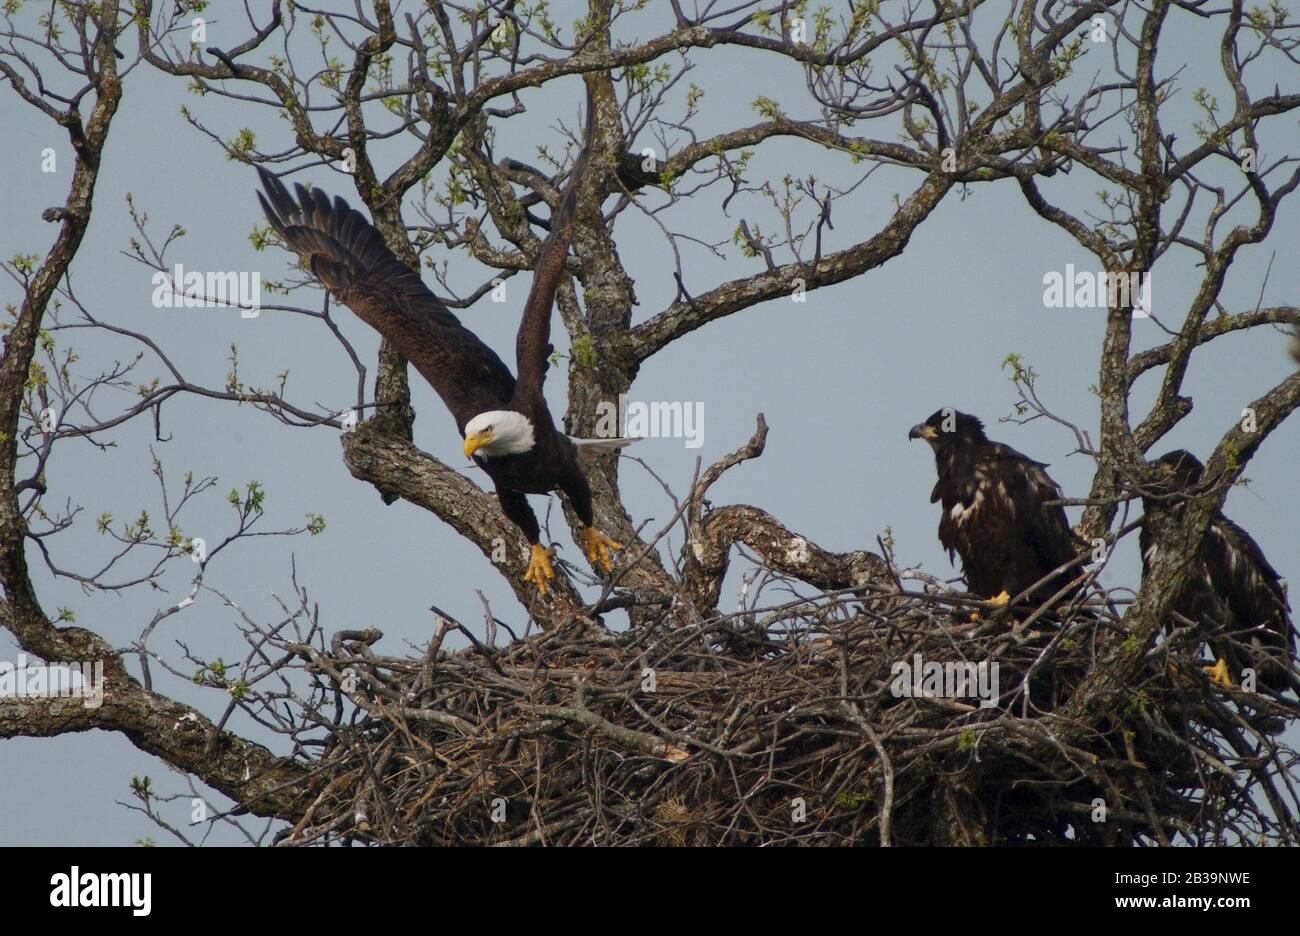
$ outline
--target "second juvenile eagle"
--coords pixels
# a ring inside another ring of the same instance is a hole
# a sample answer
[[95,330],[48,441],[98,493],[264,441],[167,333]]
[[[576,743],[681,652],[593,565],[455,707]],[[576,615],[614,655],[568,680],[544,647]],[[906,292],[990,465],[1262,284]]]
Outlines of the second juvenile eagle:
[[[1220,511],[1213,512],[1187,580],[1174,602],[1173,611],[1209,629],[1208,641],[1217,661],[1215,666],[1206,668],[1217,682],[1231,686],[1230,671],[1239,674],[1247,668],[1255,670],[1258,684],[1280,694],[1295,682],[1293,670],[1297,640],[1282,580],[1253,538]],[[1204,468],[1200,461],[1186,450],[1174,450],[1154,461],[1168,478],[1154,493],[1167,496],[1193,490],[1201,480]],[[1158,548],[1145,524],[1138,535],[1144,576],[1149,572]],[[1174,502],[1173,512],[1181,512],[1181,502]]]
[[[909,430],[909,439],[925,439],[934,451],[938,478],[930,499],[943,505],[938,537],[951,556],[959,554],[968,590],[997,604],[1004,604],[1077,556],[1083,546],[1070,527],[1063,506],[1046,503],[1061,498],[1061,491],[1044,470],[1046,466],[1003,444],[988,440],[979,418],[946,407]],[[1027,597],[1041,601],[1058,591],[1077,573],[1067,570],[1038,588]]]
[[522,530],[531,548],[525,577],[544,595],[553,576],[552,550],[540,546],[540,527],[526,496],[563,490],[583,526],[582,547],[593,567],[612,569],[610,551],[621,547],[595,528],[590,487],[577,458],[580,446],[607,451],[631,440],[574,440],[557,431],[541,390],[552,349],[549,340],[552,305],[573,234],[576,194],[590,148],[594,121],[589,93],[586,138],[540,251],[531,288],[516,337],[517,376],[428,289],[417,272],[397,259],[374,226],[342,199],[296,185],[296,200],[276,177],[258,168],[266,196],[257,195],[269,222],[288,247],[308,261],[311,271],[333,295],[391,342],[430,384],[451,412],[464,439],[464,452],[492,477],[503,514]]

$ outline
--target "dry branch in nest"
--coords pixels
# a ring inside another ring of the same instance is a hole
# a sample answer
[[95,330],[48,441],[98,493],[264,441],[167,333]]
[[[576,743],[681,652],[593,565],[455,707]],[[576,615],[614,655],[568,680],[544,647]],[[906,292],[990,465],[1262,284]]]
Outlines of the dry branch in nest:
[[[1215,687],[1200,669],[1197,648],[1176,634],[1153,649],[1128,704],[1085,732],[1064,732],[1057,711],[1095,659],[1095,650],[1118,623],[1112,609],[1084,605],[1054,621],[1022,626],[1012,616],[971,619],[968,596],[944,592],[908,593],[892,579],[677,628],[667,614],[660,626],[615,634],[586,623],[494,647],[476,638],[471,649],[445,652],[442,638],[463,626],[445,618],[424,659],[385,658],[371,652],[379,632],[343,635],[328,652],[307,644],[285,645],[313,678],[312,720],[293,731],[315,778],[303,791],[304,810],[282,844],[311,844],[351,840],[385,844],[636,845],[1015,843],[1296,843],[1295,751],[1276,740],[1279,724],[1300,714],[1297,704]],[[954,696],[950,685],[912,697],[899,693],[898,666],[920,661],[979,675],[964,664],[996,663],[996,674]],[[344,722],[328,716],[343,708],[354,710]]]

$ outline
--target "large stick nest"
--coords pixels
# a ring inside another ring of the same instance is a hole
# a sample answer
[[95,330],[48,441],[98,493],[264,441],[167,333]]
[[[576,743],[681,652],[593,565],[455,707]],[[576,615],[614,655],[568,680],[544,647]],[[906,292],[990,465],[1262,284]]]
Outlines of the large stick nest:
[[[338,633],[326,650],[317,627],[283,648],[304,666],[312,681],[307,721],[280,722],[313,770],[301,817],[281,843],[696,845],[942,843],[1154,844],[1297,843],[1296,751],[1278,742],[1277,731],[1300,711],[1293,702],[1215,686],[1202,671],[1198,640],[1179,632],[1156,643],[1124,705],[1082,731],[1059,713],[1119,623],[1114,609],[1094,601],[1053,621],[1013,609],[971,620],[969,597],[934,589],[908,593],[897,579],[678,628],[667,614],[660,625],[614,634],[587,622],[494,647],[445,617],[424,658],[384,658],[372,653],[378,631]],[[997,662],[997,703],[984,708],[977,697],[899,694],[897,665]],[[442,639],[459,630],[473,638],[467,650],[445,651]]]

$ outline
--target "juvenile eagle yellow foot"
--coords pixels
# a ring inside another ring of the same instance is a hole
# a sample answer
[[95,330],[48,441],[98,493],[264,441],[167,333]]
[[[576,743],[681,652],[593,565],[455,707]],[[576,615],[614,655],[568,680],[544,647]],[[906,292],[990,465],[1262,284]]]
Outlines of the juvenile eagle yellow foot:
[[[998,610],[1007,606],[1011,597],[1005,589],[997,595],[985,601],[985,605],[991,610]],[[973,621],[980,619],[980,611],[977,609],[971,613],[970,619]]]
[[582,535],[584,552],[593,568],[607,572],[612,571],[612,558],[609,551],[617,551],[621,549],[621,545],[603,535],[594,527],[585,527]]
[[1229,675],[1228,666],[1226,659],[1219,658],[1214,666],[1208,666],[1202,667],[1202,670],[1211,676],[1212,682],[1217,683],[1227,688],[1232,688],[1233,684]]
[[548,582],[554,575],[551,560],[554,554],[553,548],[545,548],[538,544],[532,544],[530,557],[525,576],[525,581],[533,582],[542,596],[548,593]]

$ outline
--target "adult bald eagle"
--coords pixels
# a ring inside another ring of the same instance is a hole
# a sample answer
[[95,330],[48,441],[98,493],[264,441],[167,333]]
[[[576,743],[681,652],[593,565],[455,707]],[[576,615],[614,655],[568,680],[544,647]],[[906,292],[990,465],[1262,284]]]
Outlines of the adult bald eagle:
[[367,219],[342,199],[296,185],[296,200],[276,177],[258,168],[266,196],[257,195],[269,222],[288,247],[307,260],[314,275],[337,299],[388,339],[431,385],[449,409],[464,440],[463,451],[492,477],[503,513],[523,532],[532,549],[525,577],[545,595],[551,578],[553,550],[541,547],[538,521],[525,496],[563,490],[583,526],[582,548],[594,567],[612,570],[610,551],[621,547],[595,528],[590,488],[576,457],[581,446],[601,450],[621,447],[632,439],[573,440],[556,429],[542,392],[551,347],[549,340],[552,305],[573,233],[576,192],[587,161],[594,123],[589,92],[586,137],[541,250],[517,335],[517,378],[494,352],[456,318],[423,283],[418,272],[399,261]]
[[[1256,671],[1257,684],[1280,694],[1294,684],[1293,667],[1297,641],[1286,593],[1279,576],[1253,538],[1220,511],[1214,511],[1188,577],[1172,608],[1177,613],[1209,628],[1209,645],[1217,660],[1215,667],[1205,667],[1218,682],[1231,686],[1230,672],[1239,674],[1248,667]],[[1162,496],[1194,489],[1202,479],[1203,465],[1188,451],[1175,449],[1153,462],[1162,468],[1168,480],[1151,492]],[[1144,575],[1148,573],[1159,549],[1145,525],[1138,534]],[[1172,511],[1178,514],[1186,500],[1173,502]]]
[[[980,419],[946,407],[909,430],[909,439],[925,439],[934,451],[938,476],[930,501],[943,504],[938,537],[951,556],[959,554],[968,590],[1001,606],[1058,568],[1076,557],[1084,544],[1074,535],[1061,505],[1049,506],[1045,502],[1062,498],[1059,488],[1044,471],[1045,465],[987,437]],[[1074,570],[1062,573],[1029,595],[1030,600],[1048,598],[1078,573]]]

